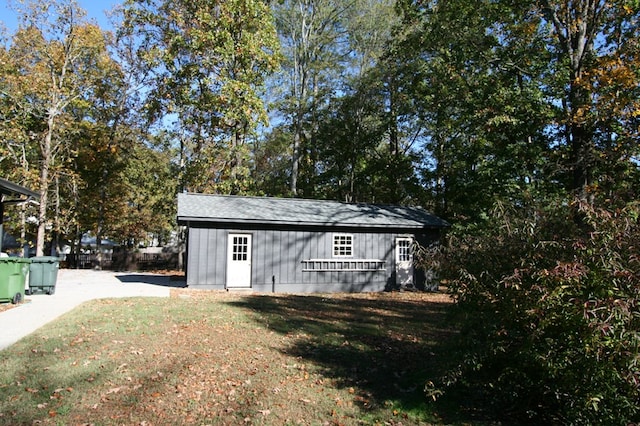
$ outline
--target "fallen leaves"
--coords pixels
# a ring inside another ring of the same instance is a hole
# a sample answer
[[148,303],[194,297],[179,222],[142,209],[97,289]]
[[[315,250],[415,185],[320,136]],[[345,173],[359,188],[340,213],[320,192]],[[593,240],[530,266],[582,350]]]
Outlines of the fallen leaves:
[[73,392],[74,389],[72,387],[68,387],[66,388],[61,388],[55,389],[49,398],[52,400],[60,400],[64,398],[63,394],[65,391],[69,393]]
[[[27,359],[41,359],[38,369],[43,380],[19,376],[20,388],[11,383],[12,392],[40,413],[30,417],[46,423],[87,424],[110,418],[114,424],[173,424],[183,422],[203,424],[357,424],[362,411],[375,412],[375,416],[397,425],[404,413],[381,404],[370,384],[384,376],[389,390],[401,395],[413,385],[408,378],[412,366],[404,361],[413,357],[424,364],[426,354],[417,347],[425,342],[424,325],[407,324],[408,318],[418,318],[425,306],[405,305],[416,311],[404,312],[405,307],[380,296],[355,298],[347,296],[334,296],[323,298],[222,296],[218,298],[204,292],[193,297],[171,299],[170,303],[153,301],[126,302],[130,305],[126,310],[114,302],[95,302],[91,307],[95,313],[84,318],[85,328],[75,328],[61,339],[51,335],[41,344],[24,350]],[[367,324],[373,324],[374,336],[359,332]],[[259,305],[277,300],[272,311]],[[0,391],[10,401],[11,390]],[[401,364],[400,376],[391,373]],[[4,414],[20,411],[1,408]],[[377,355],[384,357],[383,362],[374,362]],[[336,307],[325,310],[326,303]],[[278,328],[270,328],[269,324],[278,324]]]
[[122,388],[120,387],[116,387],[112,388],[111,387],[108,391],[107,389],[106,395],[108,395],[118,393],[120,392]]

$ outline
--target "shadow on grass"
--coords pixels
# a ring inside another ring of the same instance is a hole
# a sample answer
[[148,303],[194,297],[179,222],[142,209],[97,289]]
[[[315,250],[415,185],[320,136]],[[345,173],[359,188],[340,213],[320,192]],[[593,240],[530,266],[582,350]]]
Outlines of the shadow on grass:
[[163,275],[147,273],[132,273],[128,274],[115,275],[117,279],[124,284],[129,283],[142,283],[174,288],[186,288],[186,284],[184,276],[172,275]]
[[429,403],[424,392],[425,383],[443,376],[446,364],[448,342],[454,333],[447,320],[450,303],[427,301],[395,294],[383,293],[367,297],[306,295],[264,296],[252,296],[228,303],[254,311],[256,321],[271,330],[291,339],[283,352],[319,366],[325,376],[334,380],[337,386],[354,389],[356,401],[366,410],[384,407],[397,407],[406,412],[418,413],[427,411],[438,411],[437,416],[456,421],[459,415],[445,406],[440,407]]

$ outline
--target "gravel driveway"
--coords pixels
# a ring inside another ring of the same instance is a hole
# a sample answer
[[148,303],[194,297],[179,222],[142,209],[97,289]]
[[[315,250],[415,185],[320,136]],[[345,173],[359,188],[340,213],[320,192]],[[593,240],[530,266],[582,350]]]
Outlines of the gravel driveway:
[[0,336],[0,350],[6,348],[42,326],[86,301],[103,298],[146,297],[169,297],[171,287],[179,286],[184,283],[171,281],[169,276],[149,274],[125,272],[61,269],[58,273],[55,295],[37,294],[26,296],[26,301],[18,306],[0,313],[0,321],[2,329]]

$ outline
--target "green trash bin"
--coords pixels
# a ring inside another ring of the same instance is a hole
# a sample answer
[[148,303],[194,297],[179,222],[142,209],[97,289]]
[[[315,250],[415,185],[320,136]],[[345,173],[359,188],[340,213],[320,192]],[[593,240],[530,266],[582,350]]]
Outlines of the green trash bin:
[[0,257],[0,302],[11,302],[15,304],[21,302],[24,298],[26,278],[29,271],[30,259],[7,257]]
[[60,259],[52,256],[42,256],[38,257],[34,257],[30,259],[29,276],[29,287],[28,294],[33,294],[36,292],[43,292],[50,295],[54,294],[56,285]]

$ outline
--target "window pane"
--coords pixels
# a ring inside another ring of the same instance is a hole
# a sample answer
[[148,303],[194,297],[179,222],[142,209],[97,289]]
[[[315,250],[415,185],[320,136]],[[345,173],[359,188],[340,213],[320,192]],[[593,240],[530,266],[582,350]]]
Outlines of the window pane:
[[397,249],[398,257],[398,261],[412,261],[411,241],[409,240],[398,240],[398,245]]
[[233,236],[233,243],[231,248],[232,252],[232,259],[235,261],[248,261],[248,250],[249,238],[245,236]]
[[337,257],[345,257],[352,256],[353,253],[352,248],[353,243],[353,239],[352,235],[344,234],[335,234],[333,241],[333,255]]

